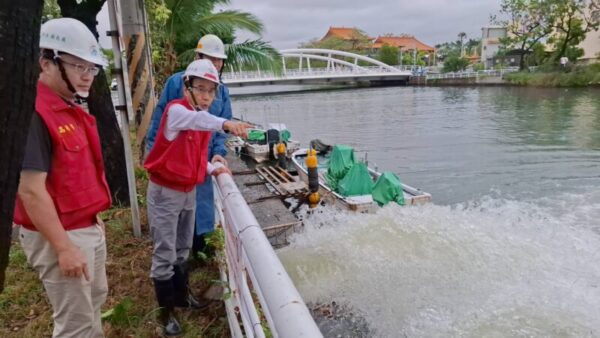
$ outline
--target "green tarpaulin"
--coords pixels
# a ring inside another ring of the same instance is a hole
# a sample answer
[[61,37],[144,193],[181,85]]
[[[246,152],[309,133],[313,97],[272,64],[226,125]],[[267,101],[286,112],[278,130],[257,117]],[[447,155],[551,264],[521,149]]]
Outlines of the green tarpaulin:
[[358,162],[353,165],[348,171],[342,180],[339,181],[338,190],[337,190],[341,195],[346,196],[352,196],[367,195],[372,193],[373,187],[373,182],[366,165],[362,162]]
[[354,154],[352,147],[345,145],[335,145],[330,156],[329,160],[329,164],[326,176],[328,185],[332,189],[337,191],[338,182],[343,178],[353,164],[355,163]]
[[386,205],[389,201],[394,201],[400,205],[404,205],[404,196],[402,187],[401,183],[399,179],[394,173],[390,172],[384,172],[378,179],[373,189],[372,194],[373,199],[381,206]]
[[281,131],[280,132],[280,139],[285,142],[288,142],[291,136],[291,134],[289,130],[285,129]]
[[264,141],[266,137],[266,133],[264,130],[256,129],[252,129],[248,131],[248,135],[247,139],[250,141]]

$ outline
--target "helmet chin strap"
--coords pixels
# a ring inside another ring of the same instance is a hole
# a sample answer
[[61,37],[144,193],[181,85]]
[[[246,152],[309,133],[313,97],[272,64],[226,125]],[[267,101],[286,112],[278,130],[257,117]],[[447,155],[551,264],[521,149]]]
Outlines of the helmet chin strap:
[[186,89],[187,89],[189,94],[192,99],[194,107],[195,110],[198,111],[200,110],[199,106],[195,97],[193,94],[192,88],[190,84],[189,83],[186,85]]
[[56,65],[57,64],[63,80],[67,85],[68,90],[76,97],[78,97],[82,99],[86,99],[89,95],[89,91],[84,92],[78,91],[77,92],[68,78],[66,72],[66,71],[58,55],[57,51],[54,51],[55,55],[53,59]]

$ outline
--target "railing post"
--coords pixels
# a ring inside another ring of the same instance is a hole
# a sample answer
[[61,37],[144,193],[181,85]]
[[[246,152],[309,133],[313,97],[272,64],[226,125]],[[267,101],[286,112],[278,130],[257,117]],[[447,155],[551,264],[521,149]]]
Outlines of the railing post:
[[284,78],[287,74],[286,69],[285,56],[282,55],[282,62],[283,68],[283,72]]
[[308,337],[323,337],[309,311],[267,238],[238,188],[230,175],[219,175],[216,179],[218,188],[216,193],[221,197],[223,214],[225,219],[224,230],[231,233],[239,238],[241,251],[234,258],[247,259],[247,265],[248,271],[253,280],[253,286],[258,289],[259,299],[264,311],[268,311],[273,324],[272,331],[275,337],[289,337],[293,338]]

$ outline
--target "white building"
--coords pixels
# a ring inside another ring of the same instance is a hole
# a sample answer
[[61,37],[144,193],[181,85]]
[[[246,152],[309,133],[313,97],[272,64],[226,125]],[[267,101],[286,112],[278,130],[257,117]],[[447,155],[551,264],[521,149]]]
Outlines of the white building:
[[487,68],[491,68],[494,66],[493,62],[493,58],[496,54],[501,46],[500,39],[506,37],[507,33],[506,28],[497,26],[491,26],[487,27],[482,27],[482,44],[481,61],[485,66]]
[[[584,49],[584,55],[579,59],[585,62],[597,62],[600,55],[600,30],[595,31],[587,32],[585,40],[577,47]],[[596,10],[592,13],[592,17],[596,20],[600,20],[600,10]]]

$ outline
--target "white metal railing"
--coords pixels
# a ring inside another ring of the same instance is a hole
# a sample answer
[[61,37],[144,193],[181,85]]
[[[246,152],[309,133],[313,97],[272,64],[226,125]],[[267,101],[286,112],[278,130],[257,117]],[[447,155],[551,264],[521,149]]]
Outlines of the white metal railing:
[[[215,189],[215,207],[219,221],[223,228],[225,236],[225,266],[221,266],[221,278],[228,286],[231,296],[225,300],[225,304],[232,337],[266,337],[263,325],[267,326],[273,337],[323,337],[304,302],[274,251],[252,212],[230,175],[220,175],[212,182]],[[261,311],[257,310],[253,297],[253,292],[258,299]],[[267,323],[261,323],[260,312],[264,315]],[[250,277],[252,288],[248,284],[248,277]]]
[[[352,68],[346,67],[339,67],[331,69],[326,68],[294,69],[288,69],[284,72],[277,74],[271,71],[253,71],[231,72],[223,73],[223,80],[226,84],[228,81],[261,79],[278,79],[301,78],[314,78],[341,75],[366,75],[389,74],[395,74],[388,69],[382,68],[378,66],[363,66],[361,67]],[[411,75],[407,73],[410,71],[408,67],[403,69],[397,69],[397,73],[406,73],[405,75]]]
[[455,72],[432,74],[425,74],[427,80],[438,79],[452,79],[471,78],[476,77],[474,78],[489,76],[501,77],[505,74],[513,72],[518,71],[518,67],[512,67],[496,70],[487,70],[473,71]]

